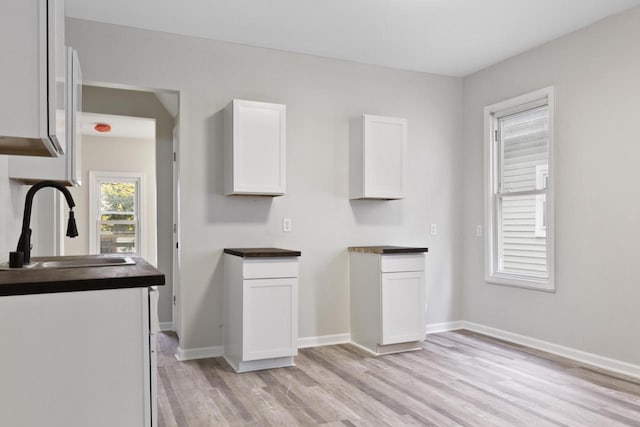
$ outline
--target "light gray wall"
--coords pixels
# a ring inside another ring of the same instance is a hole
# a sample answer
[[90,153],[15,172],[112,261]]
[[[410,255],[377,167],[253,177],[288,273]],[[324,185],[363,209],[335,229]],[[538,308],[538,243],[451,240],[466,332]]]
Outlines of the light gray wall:
[[[221,344],[223,266],[220,258],[224,247],[275,246],[301,250],[299,329],[300,338],[349,332],[347,246],[352,245],[381,244],[427,245],[428,323],[460,320],[461,254],[461,145],[462,83],[460,79],[408,72],[296,54],[70,19],[67,23],[67,42],[79,51],[85,80],[180,91],[180,107],[181,231],[181,346],[187,349]],[[234,98],[283,103],[287,105],[287,195],[278,198],[222,196],[222,108]],[[365,113],[398,116],[408,118],[409,166],[408,199],[390,202],[348,200],[348,151],[349,119]],[[285,234],[280,231],[283,216],[293,219],[293,232]],[[429,223],[438,223],[439,236],[427,236]]]
[[[640,175],[640,8],[635,8],[470,76],[464,80],[464,272],[463,317],[467,320],[631,363],[640,363],[640,341],[638,337],[640,321],[640,283],[638,277],[640,222],[640,197],[638,191]],[[483,239],[475,237],[475,224],[483,224],[483,106],[550,85],[556,85],[557,198],[556,207],[556,294],[485,284],[483,276]]]
[[[157,267],[165,276],[166,284],[159,291],[158,315],[161,322],[168,322],[172,321],[173,243],[173,136],[174,120],[153,93],[147,92],[91,86],[84,85],[83,90],[83,111],[87,112],[151,118],[156,119],[156,142],[155,151],[157,194]],[[82,59],[81,63],[84,70],[86,60]]]
[[8,178],[8,156],[0,155],[0,255],[0,262],[7,262],[9,258],[9,251],[15,251],[20,234],[22,219],[24,200],[28,187],[16,183]]

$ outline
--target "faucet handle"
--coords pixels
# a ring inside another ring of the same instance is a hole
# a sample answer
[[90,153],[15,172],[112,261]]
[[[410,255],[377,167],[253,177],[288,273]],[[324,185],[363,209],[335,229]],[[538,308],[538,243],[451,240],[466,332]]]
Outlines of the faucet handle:
[[15,252],[10,252],[9,259],[9,267],[12,268],[22,268],[24,264],[24,252],[20,251],[13,251]]

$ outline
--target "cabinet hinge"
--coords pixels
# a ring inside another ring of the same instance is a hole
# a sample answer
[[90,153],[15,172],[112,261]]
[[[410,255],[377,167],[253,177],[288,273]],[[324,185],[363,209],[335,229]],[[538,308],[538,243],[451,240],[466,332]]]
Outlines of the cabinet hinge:
[[173,299],[173,304],[177,303],[176,302],[176,297],[174,294]]
[[175,224],[173,224],[173,232],[176,233],[177,229],[177,225]]
[[179,243],[177,241],[176,243],[176,249],[180,248],[179,247]]
[[173,152],[173,161],[175,162],[177,158],[177,156],[176,152]]
[[498,142],[498,130],[496,130],[498,129],[494,130],[494,141],[497,142]]

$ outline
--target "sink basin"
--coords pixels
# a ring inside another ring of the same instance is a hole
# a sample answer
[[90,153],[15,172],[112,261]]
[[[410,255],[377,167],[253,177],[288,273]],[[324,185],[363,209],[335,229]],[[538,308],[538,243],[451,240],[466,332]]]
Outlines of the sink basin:
[[48,261],[35,263],[31,268],[42,269],[71,268],[100,267],[116,266],[135,265],[135,261],[129,257],[108,257],[104,258],[84,259],[73,259],[54,261]]

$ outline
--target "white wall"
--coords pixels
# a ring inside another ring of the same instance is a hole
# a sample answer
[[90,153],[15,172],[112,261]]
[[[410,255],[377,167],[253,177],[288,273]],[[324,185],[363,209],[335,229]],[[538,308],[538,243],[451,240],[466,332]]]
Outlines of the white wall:
[[8,156],[0,155],[0,255],[0,262],[7,262],[9,258],[9,252],[16,250],[18,240],[20,235],[22,220],[24,201],[28,187],[18,184],[8,178]]
[[[467,320],[631,363],[640,364],[640,341],[638,337],[640,321],[640,287],[638,265],[640,257],[640,196],[638,190],[640,175],[640,8],[635,8],[470,76],[464,79],[464,272],[463,317]],[[556,294],[485,284],[483,276],[483,239],[475,237],[475,225],[483,223],[483,106],[550,85],[556,86],[557,201],[556,206]]]
[[89,199],[91,183],[89,176],[90,171],[113,172],[115,176],[119,172],[130,172],[141,173],[145,176],[143,208],[143,228],[146,253],[142,254],[145,259],[153,265],[157,264],[157,251],[156,186],[155,139],[117,138],[84,135],[82,141],[82,186],[69,188],[77,207],[74,211],[79,233],[78,237],[64,240],[65,255],[83,255],[91,252],[89,237],[93,223],[90,217]]
[[[86,80],[180,91],[180,152],[178,158],[181,171],[181,293],[178,300],[182,310],[181,346],[186,349],[221,344],[222,292],[223,271],[221,257],[223,247],[274,246],[301,250],[299,336],[304,337],[349,332],[347,246],[373,244],[429,245],[427,280],[429,308],[427,318],[429,324],[460,319],[461,251],[461,145],[462,83],[460,79],[413,73],[322,58],[70,19],[67,23],[67,43],[78,49]],[[233,98],[283,103],[287,105],[287,195],[276,198],[222,196],[222,108]],[[407,200],[390,202],[348,200],[348,120],[363,113],[399,116],[409,119],[409,184]],[[293,232],[286,234],[280,231],[283,216],[293,219]],[[438,223],[439,235],[431,238],[427,232],[429,223]]]

